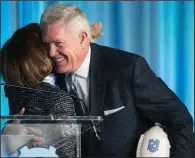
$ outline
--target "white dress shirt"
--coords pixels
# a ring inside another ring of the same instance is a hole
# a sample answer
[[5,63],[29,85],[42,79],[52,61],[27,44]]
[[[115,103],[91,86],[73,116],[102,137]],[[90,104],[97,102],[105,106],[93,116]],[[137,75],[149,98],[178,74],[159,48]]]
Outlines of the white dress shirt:
[[[89,47],[88,53],[85,59],[78,70],[73,74],[77,75],[75,77],[76,82],[77,82],[76,86],[77,92],[79,96],[79,98],[81,98],[84,102],[86,105],[88,109],[89,107],[89,70],[91,54],[91,48]],[[69,89],[69,86],[71,85],[67,85],[67,89]],[[66,83],[68,84],[67,81]]]
[[55,79],[56,81],[55,76],[54,74],[49,74],[51,75],[46,76],[43,81],[44,82],[48,83],[54,86],[55,86]]

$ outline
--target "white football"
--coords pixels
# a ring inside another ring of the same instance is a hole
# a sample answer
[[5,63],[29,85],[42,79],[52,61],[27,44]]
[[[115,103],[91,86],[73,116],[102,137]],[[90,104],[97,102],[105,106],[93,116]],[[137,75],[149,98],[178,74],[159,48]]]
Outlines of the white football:
[[157,126],[153,126],[143,134],[140,137],[137,147],[136,157],[170,157],[170,143],[167,136],[166,132],[161,127]]

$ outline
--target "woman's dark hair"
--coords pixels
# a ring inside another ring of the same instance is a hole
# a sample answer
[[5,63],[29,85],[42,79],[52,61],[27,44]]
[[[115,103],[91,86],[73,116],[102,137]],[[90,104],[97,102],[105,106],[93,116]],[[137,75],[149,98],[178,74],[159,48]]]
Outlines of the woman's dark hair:
[[9,84],[28,87],[32,87],[42,82],[44,78],[52,72],[52,64],[51,60],[47,54],[46,45],[43,44],[41,40],[41,30],[39,24],[35,23],[31,23],[17,30],[13,35],[4,45],[1,50],[0,57],[0,71],[3,78],[7,84]]

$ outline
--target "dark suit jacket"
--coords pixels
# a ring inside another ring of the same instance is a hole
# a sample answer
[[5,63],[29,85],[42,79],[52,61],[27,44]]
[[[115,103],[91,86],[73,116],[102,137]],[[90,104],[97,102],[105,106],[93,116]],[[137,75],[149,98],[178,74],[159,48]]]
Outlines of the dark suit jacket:
[[[91,51],[92,49],[89,74],[90,79],[89,96],[89,113],[92,115],[103,116],[104,120],[100,127],[101,131],[102,141],[98,141],[92,133],[89,137],[88,152],[83,156],[113,156],[134,157],[136,152],[137,145],[140,135],[144,133],[149,127],[153,126],[155,122],[159,122],[166,127],[171,145],[171,158],[185,157],[190,158],[192,157],[193,143],[193,121],[186,107],[179,99],[166,85],[161,79],[156,76],[149,66],[144,58],[138,55],[115,49],[94,44],[91,44]],[[121,107],[122,106],[126,106],[122,110],[110,115],[104,116],[104,111]],[[58,74],[57,77],[57,82],[63,90],[65,86],[63,83],[64,78]]]

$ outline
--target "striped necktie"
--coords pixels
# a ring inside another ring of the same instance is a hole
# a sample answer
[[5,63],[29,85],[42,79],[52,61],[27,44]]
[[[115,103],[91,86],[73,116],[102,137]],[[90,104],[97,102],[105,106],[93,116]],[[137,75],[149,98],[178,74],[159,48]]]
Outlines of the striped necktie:
[[[69,86],[69,94],[74,96],[78,98],[79,98],[78,92],[77,89],[77,85],[76,74],[72,73],[69,73],[67,76],[67,80],[66,80]],[[77,117],[78,116],[84,116],[86,112],[84,109],[82,111],[82,107],[85,105],[82,105],[81,101],[78,100],[80,99],[73,98],[75,109]]]

